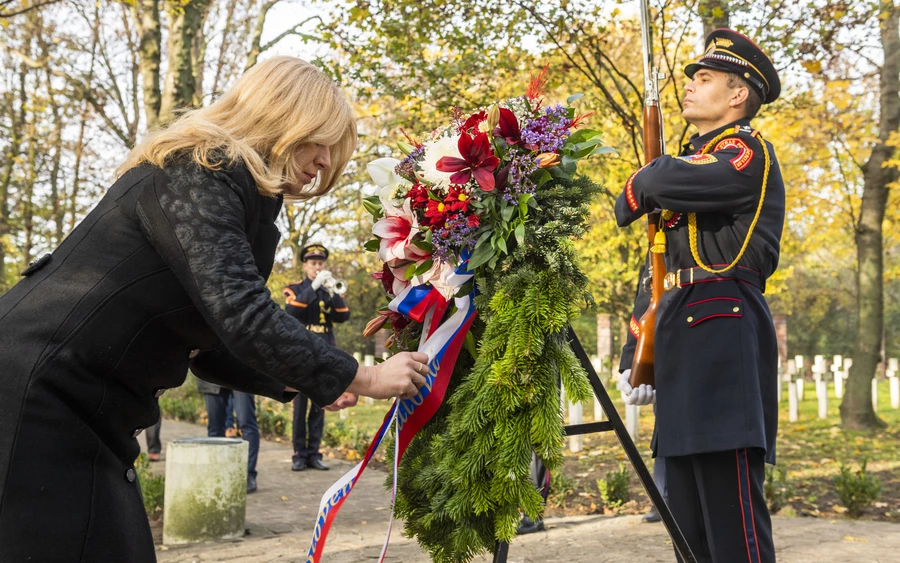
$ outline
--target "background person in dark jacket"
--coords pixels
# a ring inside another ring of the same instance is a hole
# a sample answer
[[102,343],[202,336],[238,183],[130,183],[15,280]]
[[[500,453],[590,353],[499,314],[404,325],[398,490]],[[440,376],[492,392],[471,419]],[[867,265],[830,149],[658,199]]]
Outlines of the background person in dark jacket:
[[155,552],[133,465],[140,449],[135,437],[159,419],[158,396],[184,382],[189,366],[198,377],[235,389],[288,401],[299,388],[319,405],[329,405],[348,391],[378,398],[413,397],[425,380],[427,355],[402,353],[375,367],[360,367],[354,359],[312,334],[273,301],[264,283],[272,268],[279,233],[274,223],[283,192],[303,200],[330,190],[356,147],[355,117],[340,90],[314,66],[291,57],[276,57],[253,67],[215,104],[188,113],[135,148],[121,168],[122,176],[51,256],[40,259],[24,272],[24,278],[0,299],[0,529],[0,562],[155,562]]
[[[332,323],[341,323],[350,319],[350,312],[341,295],[330,290],[329,283],[334,281],[332,274],[326,268],[329,251],[321,244],[311,244],[301,249],[300,256],[306,277],[302,282],[290,285],[284,289],[286,311],[331,345],[336,346]],[[293,400],[293,446],[292,471],[302,471],[308,467],[320,470],[329,470],[319,451],[324,427],[324,409],[311,402],[301,391]]]

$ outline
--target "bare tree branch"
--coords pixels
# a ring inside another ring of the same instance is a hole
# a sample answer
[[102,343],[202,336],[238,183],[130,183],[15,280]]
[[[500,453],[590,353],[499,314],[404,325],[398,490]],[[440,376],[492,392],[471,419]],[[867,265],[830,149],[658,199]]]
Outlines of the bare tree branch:
[[[61,2],[63,0],[44,0],[44,1],[12,11],[13,12],[0,13],[0,19],[7,19],[30,12],[34,10],[37,10],[46,6]],[[0,2],[0,6],[6,6],[12,3],[13,0],[7,0],[3,2]]]

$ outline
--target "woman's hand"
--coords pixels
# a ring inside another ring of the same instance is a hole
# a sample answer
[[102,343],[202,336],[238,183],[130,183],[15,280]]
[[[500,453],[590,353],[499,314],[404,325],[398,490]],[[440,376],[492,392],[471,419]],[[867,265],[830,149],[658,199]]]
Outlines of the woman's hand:
[[428,373],[428,356],[420,352],[404,352],[395,355],[383,362],[374,366],[359,366],[356,377],[348,388],[347,392],[379,399],[384,399],[398,397],[402,399],[409,399],[416,396],[418,389],[425,384],[425,377]]
[[332,404],[324,407],[324,410],[331,411],[337,411],[354,406],[357,404],[359,396],[353,393],[345,392]]

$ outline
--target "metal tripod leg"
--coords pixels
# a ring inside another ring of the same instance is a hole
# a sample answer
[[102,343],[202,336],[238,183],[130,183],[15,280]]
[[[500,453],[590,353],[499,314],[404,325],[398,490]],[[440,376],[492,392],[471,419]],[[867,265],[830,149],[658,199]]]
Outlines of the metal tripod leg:
[[[575,435],[599,432],[614,431],[639,478],[652,503],[657,510],[672,540],[673,544],[685,563],[696,563],[696,559],[662,496],[610,398],[573,329],[569,327],[568,335],[572,349],[587,373],[595,395],[610,421],[566,426],[566,435]],[[492,563],[506,563],[509,546],[507,542],[497,542]]]

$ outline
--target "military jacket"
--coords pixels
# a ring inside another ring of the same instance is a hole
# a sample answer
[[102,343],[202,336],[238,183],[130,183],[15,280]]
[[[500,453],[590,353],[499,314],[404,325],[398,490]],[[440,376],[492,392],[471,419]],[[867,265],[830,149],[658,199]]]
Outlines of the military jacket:
[[[656,210],[670,210],[664,229],[668,239],[665,260],[668,273],[681,273],[678,285],[663,294],[656,318],[654,358],[657,396],[657,432],[653,451],[666,457],[753,447],[765,449],[767,462],[774,463],[777,426],[777,348],[773,321],[764,295],[765,283],[777,267],[785,212],[784,185],[772,145],[765,142],[770,158],[762,208],[750,242],[736,269],[715,276],[700,270],[692,254],[687,213],[696,213],[697,250],[703,263],[718,270],[738,256],[759,204],[766,165],[761,141],[745,119],[701,136],[694,135],[678,157],[664,155],[633,174],[615,204],[618,225],[625,226]],[[642,271],[628,338],[623,350],[620,371],[631,368],[640,320],[650,301],[645,266]],[[730,132],[709,146],[724,131]]]
[[312,289],[312,282],[308,277],[301,282],[287,286],[283,291],[287,312],[304,324],[310,331],[319,334],[332,345],[336,344],[333,332],[333,324],[345,322],[350,319],[350,312],[342,296],[337,294],[331,294],[323,287]]
[[80,562],[84,561],[155,562],[155,552],[133,465],[140,450],[136,437],[160,418],[157,399],[166,389],[182,385],[189,367],[196,375],[233,389],[289,401],[286,385],[303,391],[318,404],[327,405],[337,399],[354,378],[358,367],[355,359],[314,337],[272,300],[264,281],[271,269],[279,235],[273,221],[281,202],[260,195],[248,171],[240,165],[214,173],[184,161],[162,169],[146,164],[126,172],[51,256],[36,263],[19,283],[0,298],[0,480],[0,561]]

